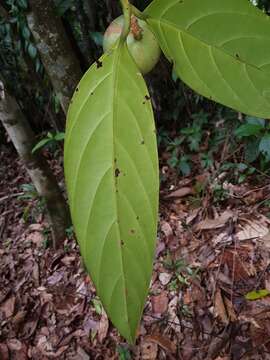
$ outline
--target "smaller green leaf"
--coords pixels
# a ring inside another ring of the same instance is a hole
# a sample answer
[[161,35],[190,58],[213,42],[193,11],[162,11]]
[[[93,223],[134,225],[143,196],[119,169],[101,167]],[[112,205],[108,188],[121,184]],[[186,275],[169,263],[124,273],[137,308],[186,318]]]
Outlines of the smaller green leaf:
[[56,7],[57,13],[59,16],[63,16],[74,4],[74,0],[56,0]]
[[252,301],[256,300],[261,299],[269,295],[270,295],[270,291],[267,290],[267,289],[264,289],[260,290],[255,290],[250,292],[245,295],[245,299],[248,300]]
[[246,116],[246,119],[245,119],[247,123],[252,124],[254,124],[261,125],[264,129],[265,125],[265,119],[259,118],[258,117]]
[[22,29],[22,34],[23,38],[29,40],[31,35],[29,28],[28,28],[25,24]]
[[256,124],[246,123],[237,128],[235,132],[235,135],[240,138],[244,137],[255,136],[257,135],[264,129],[262,125],[258,124]]
[[59,132],[54,136],[54,140],[59,141],[61,141],[65,139],[65,133],[63,132]]
[[189,158],[186,156],[182,156],[179,163],[179,169],[182,173],[185,177],[186,176],[190,175],[191,171],[191,168],[189,162],[188,163]]
[[90,32],[90,35],[92,39],[95,43],[96,45],[101,46],[102,46],[103,42],[103,37],[102,33],[98,32]]
[[29,56],[33,59],[35,59],[37,55],[37,49],[31,42],[28,47],[28,52]]
[[41,69],[42,68],[41,63],[39,59],[40,58],[37,58],[35,64],[35,69],[37,74]]
[[43,139],[36,144],[32,150],[32,153],[34,153],[38,150],[42,148],[50,142],[53,141],[49,138],[44,138],[46,139]]
[[120,345],[117,347],[117,351],[119,356],[119,360],[131,360],[132,358],[130,354],[130,351],[125,347]]
[[251,163],[255,161],[259,157],[260,153],[259,147],[260,139],[255,138],[255,140],[250,141],[249,140],[245,146],[245,160],[249,163]]
[[17,0],[17,4],[18,4],[20,8],[25,10],[29,7],[28,6],[27,0]]
[[99,299],[96,298],[92,300],[92,302],[95,308],[96,313],[99,315],[101,315],[103,310],[101,302]]
[[260,152],[264,154],[267,158],[268,159],[270,160],[270,133],[269,133],[265,135],[264,136],[260,142],[259,148]]

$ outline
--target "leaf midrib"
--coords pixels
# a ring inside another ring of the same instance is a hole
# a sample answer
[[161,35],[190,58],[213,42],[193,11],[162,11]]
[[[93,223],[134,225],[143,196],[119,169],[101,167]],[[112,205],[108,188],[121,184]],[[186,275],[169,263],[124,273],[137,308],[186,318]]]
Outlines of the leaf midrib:
[[[117,219],[116,222],[116,226],[118,235],[118,239],[120,251],[121,264],[123,284],[123,290],[127,289],[126,288],[126,282],[124,269],[123,254],[121,243],[121,232],[119,222],[119,209],[117,193],[116,178],[115,176],[116,166],[115,162],[116,156],[115,129],[115,119],[117,119],[118,99],[118,81],[120,69],[119,63],[121,54],[123,50],[124,44],[120,42],[115,50],[115,59],[113,63],[112,71],[113,75],[113,85],[112,108],[112,122],[113,120],[112,131],[113,146],[112,153],[112,170],[113,193],[115,197],[116,215]],[[126,315],[126,319],[128,324],[129,338],[132,339],[131,330],[127,305],[127,301],[125,291],[123,291],[123,296],[125,305]]]

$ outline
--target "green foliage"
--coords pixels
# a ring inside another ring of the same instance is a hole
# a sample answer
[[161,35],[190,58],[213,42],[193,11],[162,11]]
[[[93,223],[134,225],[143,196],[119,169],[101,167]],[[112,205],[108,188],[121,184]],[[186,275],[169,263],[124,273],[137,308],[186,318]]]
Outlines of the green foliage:
[[132,360],[132,358],[130,352],[127,347],[126,347],[119,345],[117,347],[117,351],[119,356],[119,360]]
[[[10,13],[11,17],[9,21],[11,25],[12,24],[16,26],[16,29],[19,36],[19,41],[17,41],[16,46],[18,53],[18,55],[24,53],[28,55],[35,63],[35,67],[37,72],[44,70],[42,69],[40,58],[39,60],[37,49],[32,38],[30,30],[28,26],[26,17],[25,12],[28,8],[28,4],[27,0],[7,0],[6,2],[10,7]],[[11,32],[10,37],[12,38],[13,36]],[[10,26],[10,30],[12,33],[12,29]]]
[[154,0],[144,12],[148,22],[158,39],[164,53],[169,60],[174,63],[174,68],[179,77],[193,89],[205,97],[250,115],[267,118],[270,114],[270,85],[268,80],[270,69],[270,30],[268,17],[256,8],[246,0],[206,0],[202,1],[198,0],[180,1],[170,0],[166,1]]
[[262,161],[266,164],[270,161],[270,126],[269,122],[262,119],[250,117],[246,117],[246,123],[241,125],[235,130],[235,136],[245,143],[245,157],[247,162],[251,163],[257,160],[261,156]]
[[[85,263],[91,275],[103,304],[110,318],[123,336],[133,343],[146,298],[151,275],[156,236],[158,196],[158,163],[155,128],[149,95],[142,76],[138,71],[125,45],[121,43],[116,49],[102,57],[98,62],[93,65],[83,78],[78,87],[69,110],[65,144],[65,172],[71,212],[75,229]],[[88,120],[91,112],[91,121]]]
[[170,291],[175,291],[179,290],[179,288],[186,286],[190,286],[191,281],[196,278],[200,269],[191,267],[188,265],[186,263],[183,259],[173,260],[170,254],[167,254],[167,255],[163,263],[164,267],[172,272],[173,272],[173,276],[169,284],[168,285]]
[[245,295],[245,299],[248,300],[252,301],[261,299],[265,297],[270,295],[270,291],[266,289],[261,289],[263,290],[255,290],[250,292]]
[[58,143],[63,141],[65,137],[65,133],[63,132],[59,132],[54,134],[50,132],[48,132],[47,136],[41,140],[36,144],[32,150],[32,153],[34,153],[39,150],[45,147],[51,147],[53,151],[54,149],[55,151],[56,146]]
[[55,3],[58,15],[61,16],[63,16],[73,5],[74,7],[75,0],[56,0]]

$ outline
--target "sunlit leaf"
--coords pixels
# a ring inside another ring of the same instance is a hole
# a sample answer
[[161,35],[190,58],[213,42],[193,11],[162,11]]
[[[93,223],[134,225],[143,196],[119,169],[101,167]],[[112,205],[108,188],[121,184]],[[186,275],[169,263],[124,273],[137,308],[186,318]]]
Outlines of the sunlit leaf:
[[147,294],[151,275],[156,236],[159,181],[158,176],[158,161],[155,128],[150,98],[145,83],[125,45],[121,45],[116,49],[105,55],[91,67],[81,81],[74,96],[69,110],[65,144],[65,172],[71,212],[76,234],[78,238],[82,255],[108,315],[123,336],[131,342],[134,341]]
[[270,118],[270,21],[268,16],[256,8],[247,0],[154,0],[145,11],[147,21],[156,35],[167,58],[174,63],[174,68],[180,78],[196,91],[210,99],[251,115],[266,118]]

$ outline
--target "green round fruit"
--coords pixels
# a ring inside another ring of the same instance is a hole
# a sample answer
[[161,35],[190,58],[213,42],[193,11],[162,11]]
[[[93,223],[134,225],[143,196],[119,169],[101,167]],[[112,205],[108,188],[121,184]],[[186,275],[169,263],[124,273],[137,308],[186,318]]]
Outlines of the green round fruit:
[[[127,44],[129,51],[142,74],[146,74],[152,70],[157,63],[159,59],[161,52],[159,45],[154,35],[149,28],[146,22],[133,16],[132,17],[132,23],[130,32],[127,38]],[[104,35],[103,48],[105,52],[111,49],[111,48],[116,42],[119,38],[121,34],[124,23],[124,16],[122,15],[114,20],[109,26],[106,31]]]

